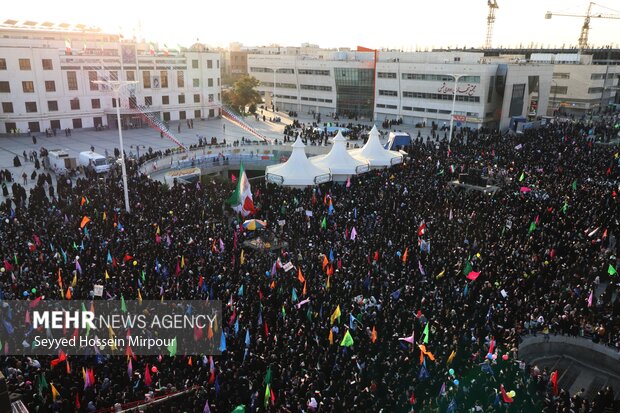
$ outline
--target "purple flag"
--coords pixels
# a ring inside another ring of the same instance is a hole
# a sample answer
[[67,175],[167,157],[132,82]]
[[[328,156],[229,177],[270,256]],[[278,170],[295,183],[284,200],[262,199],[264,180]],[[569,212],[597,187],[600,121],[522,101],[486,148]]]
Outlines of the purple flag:
[[357,232],[354,226],[351,231],[351,240],[355,240],[357,236]]

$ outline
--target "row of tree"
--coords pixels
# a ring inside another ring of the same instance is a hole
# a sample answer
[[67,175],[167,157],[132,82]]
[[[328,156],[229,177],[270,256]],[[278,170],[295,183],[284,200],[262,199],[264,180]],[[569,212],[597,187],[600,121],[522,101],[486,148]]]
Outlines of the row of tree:
[[227,89],[222,92],[222,102],[240,113],[245,115],[247,106],[248,112],[252,114],[256,112],[256,106],[262,102],[262,98],[255,88],[261,83],[255,77],[245,76],[236,81],[230,89]]

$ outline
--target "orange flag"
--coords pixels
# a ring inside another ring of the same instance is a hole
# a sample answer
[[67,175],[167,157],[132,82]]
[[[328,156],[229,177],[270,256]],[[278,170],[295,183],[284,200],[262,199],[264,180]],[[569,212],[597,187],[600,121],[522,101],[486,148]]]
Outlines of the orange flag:
[[326,267],[329,263],[328,259],[326,255],[324,255],[322,266],[322,267],[324,271]]
[[408,247],[406,247],[405,251],[402,258],[403,263],[406,263],[408,255]]
[[371,339],[372,343],[375,343],[377,339],[377,334],[375,326],[374,325],[372,331],[371,335]]
[[334,340],[333,335],[333,331],[330,327],[329,339],[330,345],[333,345]]
[[86,202],[86,198],[83,196],[82,196],[80,204],[82,207]]
[[273,289],[274,289],[276,285],[275,280],[270,284],[270,288]]
[[192,357],[190,356],[188,361],[188,365],[191,366],[193,366]]
[[305,296],[307,292],[307,284],[304,279],[304,286],[302,291],[302,295]]
[[67,300],[71,300],[72,297],[71,290],[72,289],[68,288],[65,296]]
[[80,224],[80,229],[82,229],[91,221],[89,217],[85,216],[84,216]]
[[209,325],[208,330],[207,337],[210,341],[213,337],[213,331],[211,325]]
[[301,283],[305,283],[305,279],[303,275],[300,267],[298,267],[298,279],[300,282]]
[[68,359],[66,361],[66,370],[68,375],[72,374],[71,373],[71,370],[70,365]]
[[62,269],[58,268],[58,284],[61,289],[63,288],[63,285],[61,275],[61,270]]
[[422,361],[422,356],[424,355],[428,356],[431,361],[435,361],[435,358],[433,354],[429,351],[427,351],[425,345],[422,344],[418,345],[418,346],[421,352],[421,359]]

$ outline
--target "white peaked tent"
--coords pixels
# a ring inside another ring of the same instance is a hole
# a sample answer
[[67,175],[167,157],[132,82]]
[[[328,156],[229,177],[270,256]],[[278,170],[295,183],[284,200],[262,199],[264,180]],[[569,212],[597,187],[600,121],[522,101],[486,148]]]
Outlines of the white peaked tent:
[[355,149],[350,152],[353,157],[361,161],[369,163],[372,168],[382,168],[397,164],[402,162],[403,155],[398,152],[387,150],[381,145],[379,138],[379,133],[375,125],[370,132],[368,142],[360,149]]
[[346,149],[346,140],[339,130],[333,141],[333,146],[329,153],[325,155],[321,155],[310,158],[310,162],[319,167],[325,169],[329,169],[332,175],[334,181],[342,182],[347,180],[350,176],[366,172],[370,169],[369,163],[353,158]]
[[291,155],[285,163],[267,166],[265,178],[269,182],[286,186],[299,187],[303,187],[329,181],[331,177],[328,169],[322,168],[311,163],[306,156],[305,151],[305,146],[299,137],[292,146],[293,150]]

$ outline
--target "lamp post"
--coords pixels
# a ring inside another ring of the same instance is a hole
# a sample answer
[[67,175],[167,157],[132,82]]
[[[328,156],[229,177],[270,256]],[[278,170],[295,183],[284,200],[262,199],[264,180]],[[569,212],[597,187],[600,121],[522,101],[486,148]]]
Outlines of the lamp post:
[[136,81],[115,81],[110,80],[106,81],[93,81],[93,83],[106,85],[112,88],[114,92],[114,97],[116,100],[116,108],[118,128],[120,149],[122,175],[124,195],[126,213],[131,213],[130,208],[128,192],[127,176],[125,162],[123,143],[122,129],[120,111],[120,89],[126,85],[139,83]]
[[[147,148],[145,147],[147,146],[138,144],[135,146],[137,150],[137,157],[139,161],[140,155],[140,149],[141,147],[145,149]],[[133,148],[134,146],[135,145],[130,145],[130,148]]]
[[461,74],[457,75],[452,75],[452,74],[448,76],[452,76],[455,80],[454,84],[453,97],[452,107],[450,119],[450,124],[448,140],[448,148],[451,148],[450,147],[452,136],[453,127],[454,115],[456,99],[458,80],[465,75]]
[[278,69],[274,67],[273,72],[273,97],[272,101],[273,107],[273,112],[275,116],[276,108],[276,73]]

